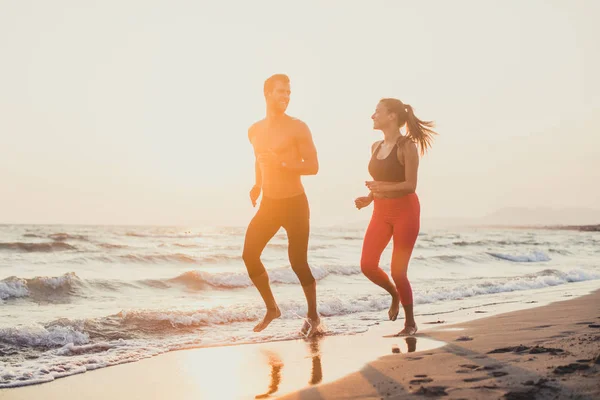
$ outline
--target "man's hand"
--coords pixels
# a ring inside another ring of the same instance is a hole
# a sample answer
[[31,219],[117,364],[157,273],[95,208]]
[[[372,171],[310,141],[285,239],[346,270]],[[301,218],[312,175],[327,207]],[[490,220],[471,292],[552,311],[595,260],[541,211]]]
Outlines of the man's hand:
[[257,157],[257,161],[261,167],[268,168],[282,168],[285,166],[282,159],[273,151],[269,151],[259,154]]
[[260,195],[261,191],[261,188],[262,187],[254,185],[250,191],[250,197],[253,207],[255,207],[257,203],[257,200]]
[[368,206],[374,200],[369,196],[365,196],[363,197],[359,197],[355,199],[355,205],[358,210]]

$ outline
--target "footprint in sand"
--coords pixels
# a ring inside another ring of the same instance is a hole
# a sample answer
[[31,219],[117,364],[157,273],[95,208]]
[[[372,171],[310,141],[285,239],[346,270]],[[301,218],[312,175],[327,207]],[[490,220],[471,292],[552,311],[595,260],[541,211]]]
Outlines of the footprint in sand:
[[482,376],[480,377],[474,377],[463,379],[464,382],[476,382],[489,379],[491,378],[488,376]]
[[540,326],[536,326],[530,329],[542,329],[552,327],[555,325],[538,325]]
[[509,400],[527,400],[536,398],[537,393],[539,392],[539,388],[533,388],[526,391],[511,391],[507,392],[504,396],[504,399]]
[[416,384],[414,385],[418,384],[429,383],[433,381],[433,379],[429,378],[419,378],[421,379],[416,379],[412,380],[409,382],[411,385]]
[[449,395],[446,392],[447,387],[441,386],[428,386],[430,387],[421,386],[420,389],[412,394],[423,395],[427,397],[445,396]]
[[485,365],[487,366],[483,366],[476,369],[476,371],[493,371],[502,368],[502,366],[498,365]]
[[456,341],[469,341],[473,340],[473,338],[468,336],[461,336],[457,338]]
[[570,364],[556,367],[553,372],[558,375],[563,375],[573,373],[580,370],[585,370],[590,369],[590,366],[586,364],[574,363]]

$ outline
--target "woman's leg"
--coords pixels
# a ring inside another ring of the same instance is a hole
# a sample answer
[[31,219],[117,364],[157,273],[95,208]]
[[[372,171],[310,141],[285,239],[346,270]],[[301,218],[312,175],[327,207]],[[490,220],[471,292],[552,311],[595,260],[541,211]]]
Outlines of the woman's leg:
[[361,269],[364,275],[374,283],[386,290],[392,297],[392,303],[388,312],[390,320],[396,320],[399,309],[399,299],[397,290],[387,274],[379,267],[380,257],[392,237],[392,226],[386,222],[384,216],[374,212],[371,220],[364,237],[361,260]]
[[404,333],[410,333],[412,327],[416,327],[413,310],[413,295],[411,285],[408,279],[407,273],[410,259],[420,228],[420,207],[418,198],[415,194],[399,199],[399,206],[395,214],[393,228],[393,249],[391,269],[392,277],[394,281],[403,307],[405,312],[405,326]]

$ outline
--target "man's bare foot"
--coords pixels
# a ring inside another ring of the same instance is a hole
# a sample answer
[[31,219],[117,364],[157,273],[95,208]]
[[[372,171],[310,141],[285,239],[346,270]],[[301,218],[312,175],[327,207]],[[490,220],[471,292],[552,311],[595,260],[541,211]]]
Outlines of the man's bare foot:
[[390,321],[395,321],[397,318],[399,311],[399,303],[400,305],[399,299],[396,295],[392,297],[392,302],[389,309],[388,313]]
[[272,320],[280,317],[281,313],[278,307],[274,309],[267,308],[267,311],[262,321],[253,328],[254,332],[259,332],[263,330],[270,324]]
[[304,321],[303,325],[301,329],[301,333],[307,338],[312,336],[318,332],[320,328],[320,318],[318,317],[314,318],[310,318],[306,317]]
[[400,332],[399,331],[398,336],[411,336],[415,335],[418,329],[416,325],[417,324],[413,325],[405,325],[404,329]]

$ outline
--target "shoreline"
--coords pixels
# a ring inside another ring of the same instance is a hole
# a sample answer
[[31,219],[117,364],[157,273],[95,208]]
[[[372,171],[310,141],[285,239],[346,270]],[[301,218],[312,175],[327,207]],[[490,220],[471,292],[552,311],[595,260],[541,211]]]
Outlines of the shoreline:
[[[457,337],[467,335],[474,339],[459,343],[466,348],[478,343],[476,339],[503,330],[501,321],[527,314],[535,317],[548,307],[560,308],[565,304],[584,303],[590,299],[600,303],[600,289],[594,284],[573,284],[570,295],[564,287],[536,296],[537,302],[491,303],[445,315],[446,321],[440,321],[439,315],[420,317],[420,330],[414,339],[383,337],[400,330],[393,322],[382,322],[362,334],[352,335],[324,336],[312,341],[297,340],[201,348],[169,352],[135,362],[98,369],[40,384],[0,390],[0,400],[18,400],[34,398],[97,399],[112,397],[117,399],[179,398],[254,398],[261,395],[272,397],[286,395],[290,398],[313,398],[302,392],[319,393],[320,398],[344,398],[344,391],[340,387],[354,386],[365,379],[355,380],[367,368],[382,368],[403,392],[389,391],[391,397],[411,393],[414,388],[402,381],[406,375],[394,376],[406,370],[404,362],[410,367],[426,361],[420,368],[434,383],[439,381],[448,388],[461,388],[459,384],[448,378],[433,378],[432,371],[439,371],[440,355],[448,356],[448,349],[455,349]],[[507,337],[485,341],[503,346],[526,344],[520,332],[518,341],[510,333]],[[549,333],[539,329],[539,340],[548,340]],[[359,398],[371,398],[373,393],[366,391]],[[562,296],[573,296],[594,291],[565,301]],[[544,311],[548,319],[558,318],[551,312]],[[384,393],[377,392],[377,398],[386,397]],[[600,353],[600,341],[596,341],[597,348]],[[480,328],[490,325],[491,331]],[[109,390],[100,394],[98,389]]]

